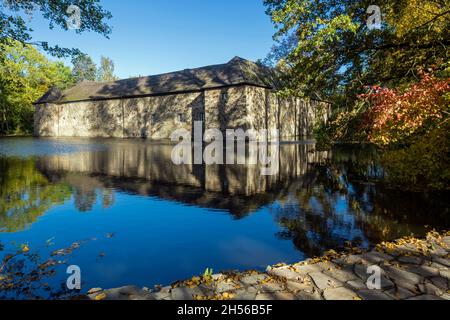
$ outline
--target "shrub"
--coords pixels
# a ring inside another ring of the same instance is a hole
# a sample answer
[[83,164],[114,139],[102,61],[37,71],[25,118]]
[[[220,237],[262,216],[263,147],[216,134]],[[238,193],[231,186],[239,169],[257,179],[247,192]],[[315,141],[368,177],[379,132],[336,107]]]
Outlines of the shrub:
[[408,147],[395,150],[390,150],[385,152],[382,157],[382,163],[387,173],[387,179],[392,183],[399,185],[406,185],[410,188],[419,189],[450,189],[450,121],[446,121],[426,134],[417,138],[415,142]]
[[418,82],[408,87],[403,91],[396,89],[392,89],[377,87],[372,87],[370,93],[362,95],[359,97],[367,102],[370,106],[362,117],[361,130],[367,133],[368,141],[383,146],[395,144],[409,144],[411,137],[424,134],[435,128],[436,124],[442,122],[448,115],[450,110],[449,105],[450,78],[444,79],[439,79],[427,74],[423,74],[422,79]]

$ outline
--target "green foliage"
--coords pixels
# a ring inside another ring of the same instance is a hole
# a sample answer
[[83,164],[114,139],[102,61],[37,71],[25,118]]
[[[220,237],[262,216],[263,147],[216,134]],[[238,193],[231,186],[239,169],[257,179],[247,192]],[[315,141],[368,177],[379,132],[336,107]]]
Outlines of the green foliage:
[[24,229],[33,222],[47,210],[53,206],[58,204],[62,204],[69,199],[72,193],[70,186],[62,184],[49,184],[48,180],[39,172],[36,169],[34,159],[23,160],[11,158],[11,159],[0,158],[0,232],[15,232]]
[[450,189],[450,121],[446,120],[444,123],[423,136],[418,137],[416,141],[406,148],[386,151],[382,158],[382,162],[388,174],[389,181],[393,183],[411,188],[422,189]]
[[97,80],[100,81],[105,82],[109,82],[114,81],[118,79],[114,74],[114,72],[115,66],[113,60],[107,57],[102,56],[101,59],[97,74]]
[[49,60],[35,48],[29,45],[23,45],[19,42],[15,41],[11,41],[7,43],[0,43],[0,134],[9,134],[30,133],[32,130],[33,116],[34,108],[32,104],[44,94],[50,87],[55,86],[64,89],[73,84],[70,68],[66,67],[62,62],[54,62]]
[[84,81],[96,81],[107,82],[114,81],[118,79],[114,74],[114,70],[115,68],[113,60],[107,57],[101,56],[100,66],[98,67],[90,56],[86,54],[79,54],[72,59],[73,68],[72,73],[74,79],[76,83],[80,83]]
[[336,110],[330,120],[326,123],[320,123],[315,129],[314,134],[318,143],[321,148],[328,146],[336,142],[353,143],[362,142],[366,142],[367,138],[367,132],[360,130],[361,126],[362,118],[367,109],[367,105],[363,101],[359,101],[356,105],[356,107],[349,111]]
[[[49,21],[49,28],[53,29],[56,25],[64,30],[68,30],[67,22],[69,15],[67,11],[70,5],[76,4],[80,9],[80,27],[75,32],[80,33],[91,31],[98,33],[107,37],[111,32],[111,27],[104,21],[112,18],[111,13],[103,9],[98,0],[77,0],[75,3],[71,0],[29,0],[25,1],[21,0],[0,1],[0,44],[8,43],[11,40],[15,40],[25,44],[31,44],[32,38],[31,35],[32,29],[28,25],[25,15],[29,16],[36,12],[40,12],[43,17]],[[60,57],[79,54],[81,52],[76,49],[62,48],[56,45],[51,45],[45,42],[34,42],[33,44],[39,46],[45,51],[53,55]]]
[[85,54],[80,54],[72,59],[73,68],[72,73],[74,79],[77,84],[84,81],[95,81],[97,77],[97,66],[89,55]]
[[210,278],[212,277],[213,273],[213,269],[211,268],[206,268],[206,270],[204,272],[202,277],[205,278],[209,279]]
[[316,129],[316,137],[319,142],[319,147],[326,146],[336,142],[362,142],[373,143],[385,149],[382,162],[387,174],[387,179],[393,184],[408,188],[423,189],[446,189],[450,184],[450,139],[449,135],[450,97],[449,79],[441,79],[425,74],[420,81],[408,86],[402,90],[377,87],[371,88],[369,93],[361,96],[356,108],[347,112],[340,112],[328,124]]
[[[397,1],[383,0],[378,1],[366,0],[358,1],[336,0],[313,1],[305,0],[264,0],[267,11],[278,30],[274,37],[278,42],[268,59],[274,63],[281,61],[288,67],[289,85],[295,91],[301,91],[310,96],[316,93],[324,94],[341,107],[351,108],[358,95],[363,92],[366,85],[386,85],[395,86],[415,81],[417,77],[417,65],[425,68],[436,67],[441,71],[448,69],[450,21],[448,17],[450,6],[449,1],[411,0],[401,0]],[[369,29],[367,23],[369,16],[366,9],[375,4],[380,7],[383,19],[380,29]]]

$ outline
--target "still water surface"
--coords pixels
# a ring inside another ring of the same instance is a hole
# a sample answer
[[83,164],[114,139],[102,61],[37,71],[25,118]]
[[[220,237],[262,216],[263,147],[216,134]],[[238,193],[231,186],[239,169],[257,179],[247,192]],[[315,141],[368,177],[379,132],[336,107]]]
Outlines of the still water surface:
[[[150,287],[157,284],[166,284],[201,273],[207,268],[213,268],[215,272],[239,269],[265,269],[267,265],[281,262],[292,263],[334,249],[342,248],[347,241],[364,247],[410,234],[423,235],[428,228],[445,229],[450,226],[448,194],[430,195],[389,190],[372,182],[384,175],[377,163],[377,151],[370,147],[357,148],[339,147],[327,152],[317,152],[314,145],[307,142],[281,145],[279,175],[262,178],[258,166],[175,166],[171,160],[172,145],[134,140],[100,140],[9,138],[0,140],[0,243],[4,247],[0,257],[24,243],[45,259],[54,250],[68,247],[75,242],[82,244],[67,257],[67,263],[81,266],[83,291],[96,287],[110,288],[131,284]],[[62,272],[47,280],[50,286],[60,286],[68,276]]]

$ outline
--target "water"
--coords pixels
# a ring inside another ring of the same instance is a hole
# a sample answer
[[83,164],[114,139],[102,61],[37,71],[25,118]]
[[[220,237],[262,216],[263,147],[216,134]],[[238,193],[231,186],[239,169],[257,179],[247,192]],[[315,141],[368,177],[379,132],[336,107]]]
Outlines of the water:
[[[277,176],[262,177],[258,166],[175,166],[171,160],[172,145],[134,140],[100,140],[9,138],[0,140],[0,250],[0,258],[26,244],[39,261],[45,261],[54,250],[70,247],[74,243],[80,244],[71,253],[58,259],[67,260],[66,265],[79,265],[82,271],[82,293],[93,287],[111,288],[131,284],[150,287],[159,284],[167,284],[199,274],[208,268],[218,271],[255,269],[264,270],[268,265],[282,262],[293,263],[329,250],[342,248],[347,241],[363,247],[411,234],[422,236],[431,228],[446,229],[450,224],[448,195],[411,193],[391,190],[373,182],[382,179],[383,172],[377,163],[377,153],[373,147],[339,147],[327,152],[317,152],[314,145],[307,142],[282,144],[280,154],[280,172]],[[52,290],[64,285],[68,276],[60,266],[55,273],[44,280]],[[26,261],[17,266],[29,271],[34,262]]]

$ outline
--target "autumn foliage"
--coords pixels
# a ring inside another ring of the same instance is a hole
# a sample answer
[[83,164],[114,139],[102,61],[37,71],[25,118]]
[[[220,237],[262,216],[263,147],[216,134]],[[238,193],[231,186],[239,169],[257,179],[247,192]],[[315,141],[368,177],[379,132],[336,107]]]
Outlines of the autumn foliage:
[[371,88],[369,93],[361,95],[360,98],[367,102],[369,106],[361,118],[360,129],[367,134],[367,140],[378,145],[384,146],[396,143],[406,143],[408,139],[416,134],[426,133],[433,128],[435,124],[442,122],[448,115],[450,98],[450,78],[444,79],[439,79],[425,73],[420,81],[410,86],[404,90],[384,88],[376,86]]

